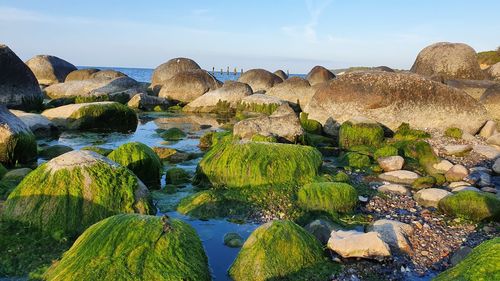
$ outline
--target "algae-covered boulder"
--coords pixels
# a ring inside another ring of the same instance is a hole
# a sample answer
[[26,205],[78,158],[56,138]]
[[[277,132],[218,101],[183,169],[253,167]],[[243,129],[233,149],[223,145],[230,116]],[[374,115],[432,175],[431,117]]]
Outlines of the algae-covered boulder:
[[139,142],[130,142],[122,145],[109,154],[107,157],[113,161],[129,169],[146,185],[151,188],[159,188],[162,168],[162,163],[158,156],[151,148],[144,144]]
[[12,191],[4,205],[3,217],[9,220],[18,221],[30,224],[58,238],[79,234],[92,224],[100,220],[118,213],[149,213],[151,210],[148,190],[140,180],[129,170],[96,153],[89,151],[72,151],[55,158],[43,164],[26,176],[16,188]]
[[491,194],[473,191],[464,191],[445,197],[439,201],[438,207],[441,211],[452,216],[460,217],[475,221],[487,220],[488,219],[500,220],[500,199]]
[[51,85],[57,83],[64,82],[67,75],[73,71],[78,69],[72,64],[62,59],[55,56],[47,55],[37,55],[26,62],[26,64],[31,70],[34,74],[37,79],[39,84],[44,85]]
[[37,154],[37,147],[35,137],[27,125],[23,123],[20,119],[10,112],[4,105],[0,105],[0,162],[8,166],[12,166],[19,162],[20,163],[27,163],[33,160]]
[[344,149],[348,149],[351,147],[360,145],[377,146],[383,142],[384,138],[384,131],[382,127],[376,122],[372,120],[365,118],[361,117],[357,117],[349,120],[343,123],[340,128],[339,135],[339,146]]
[[443,272],[436,277],[434,281],[462,280],[467,281],[486,280],[500,280],[500,238],[497,237],[484,242],[472,250],[472,252],[468,255],[459,263],[455,266]]
[[50,120],[59,127],[72,130],[91,130],[114,131],[128,132],[129,131],[135,131],[138,122],[136,113],[128,107],[116,102],[97,102],[93,103],[87,103],[73,104],[62,106],[55,108],[46,110],[41,114]]
[[185,280],[207,281],[211,279],[207,258],[202,246],[201,242],[194,229],[181,220],[133,214],[121,214],[103,220],[91,226],[81,235],[70,249],[65,253],[60,261],[52,265],[43,276],[44,280],[152,280],[178,281]]
[[236,281],[249,280],[255,281],[276,280],[327,280],[329,275],[336,272],[336,267],[325,259],[322,247],[319,241],[313,236],[305,230],[296,224],[290,221],[272,221],[261,226],[254,231],[246,241],[242,247],[236,259],[229,269],[229,274],[232,279]]
[[256,142],[232,142],[227,140],[223,141],[222,140],[209,151],[208,151],[198,165],[195,182],[207,181],[214,186],[224,186],[232,188],[264,186],[291,184],[303,185],[312,181],[317,174],[318,170],[322,163],[321,153],[313,147],[289,144]]
[[165,179],[167,184],[171,184],[176,185],[184,184],[190,182],[191,178],[191,177],[188,172],[181,168],[175,167],[166,171],[166,175]]
[[300,188],[298,192],[298,201],[300,206],[306,210],[315,211],[322,211],[330,213],[335,212],[349,212],[353,210],[358,200],[358,196],[355,188],[348,184],[336,182],[323,182],[321,183],[314,183],[308,184]]

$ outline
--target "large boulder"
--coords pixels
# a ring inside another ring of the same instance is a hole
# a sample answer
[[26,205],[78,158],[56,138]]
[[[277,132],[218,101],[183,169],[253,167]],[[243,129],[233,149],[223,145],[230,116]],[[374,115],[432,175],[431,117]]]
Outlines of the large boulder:
[[35,159],[37,155],[37,146],[35,138],[29,127],[7,109],[4,105],[0,105],[0,163],[6,164],[8,166],[12,166],[19,162],[20,163],[27,163]]
[[280,77],[266,70],[262,69],[252,69],[243,73],[238,79],[237,81],[248,84],[252,88],[253,92],[268,91],[272,87],[277,84],[284,82]]
[[62,106],[55,108],[46,110],[41,114],[43,115],[59,127],[63,129],[78,130],[92,130],[115,131],[123,131],[121,132],[135,131],[138,123],[137,116],[133,110],[126,106],[116,102],[97,102],[95,103],[87,103],[73,104]]
[[224,83],[222,87],[208,92],[204,94],[192,101],[183,108],[183,111],[188,112],[211,113],[232,109],[236,109],[241,100],[245,97],[253,94],[251,87],[244,83],[231,81],[228,81]]
[[460,43],[439,42],[426,47],[419,53],[411,69],[412,72],[422,75],[429,76],[439,76],[445,79],[472,79],[479,80],[485,78],[480,68],[475,50],[466,44]]
[[310,118],[325,124],[328,118],[333,118],[336,122],[341,123],[355,116],[363,116],[374,120],[394,130],[403,122],[409,123],[412,127],[433,128],[444,130],[451,127],[457,127],[472,134],[476,133],[487,120],[486,109],[473,98],[462,91],[430,80],[418,75],[410,74],[383,72],[356,72],[343,75],[339,78],[334,80],[319,88],[304,111],[308,113]]
[[404,252],[410,254],[412,249],[411,245],[409,241],[409,237],[413,235],[413,228],[411,225],[397,221],[385,219],[381,219],[372,223],[368,228],[369,231],[373,231],[378,233],[380,238],[386,243],[393,249]]
[[91,78],[93,74],[100,71],[99,69],[93,68],[88,68],[86,69],[81,69],[75,70],[69,73],[66,77],[64,81],[66,82],[70,81],[79,80],[86,80]]
[[207,281],[211,280],[207,258],[200,240],[194,229],[186,223],[177,219],[169,219],[162,217],[131,214],[123,214],[113,216],[91,226],[80,236],[74,244],[63,256],[61,260],[51,266],[43,276],[43,280],[121,280],[125,281],[140,280],[157,280],[161,281],[184,280],[194,280]]
[[197,69],[199,70],[192,70],[180,72],[171,77],[169,80],[163,82],[161,89],[158,96],[164,98],[178,102],[185,103],[189,103],[209,91],[214,90],[220,87],[223,84],[205,70]]
[[11,110],[9,111],[19,118],[23,123],[27,125],[34,134],[38,137],[46,137],[50,136],[57,135],[58,129],[56,125],[44,116],[40,114],[32,113],[28,113],[23,111],[17,110]]
[[242,138],[243,139],[251,139],[254,135],[258,135],[268,137],[274,137],[278,139],[282,139],[288,142],[294,143],[298,138],[304,134],[304,131],[296,114],[288,104],[283,104],[269,116],[263,116],[242,120],[234,125],[233,134]]
[[296,224],[290,221],[272,221],[261,226],[254,231],[246,241],[242,247],[236,259],[229,269],[229,274],[232,279],[236,281],[250,280],[255,281],[278,280],[324,280],[328,279],[329,271],[322,273],[327,276],[320,277],[322,269],[329,266],[328,261],[325,260],[322,247],[318,240],[305,230]]
[[253,94],[242,98],[240,102],[237,107],[241,110],[245,111],[265,113],[270,115],[280,106],[286,103],[286,102],[276,97],[265,94]]
[[299,206],[308,211],[322,211],[328,213],[347,213],[353,211],[358,201],[358,195],[356,189],[349,184],[336,182],[322,182],[318,183],[313,183],[307,184],[300,188],[297,195]]
[[489,219],[500,220],[500,199],[491,194],[469,190],[465,190],[443,198],[438,204],[440,210],[447,214],[455,217],[459,217],[474,221],[488,220]]
[[317,88],[311,86],[307,80],[299,77],[293,77],[286,80],[282,83],[278,84],[274,86],[266,92],[267,95],[276,97],[282,100],[288,101],[291,105],[299,105],[303,109],[309,102],[313,96]]
[[500,83],[495,84],[497,85],[493,85],[487,89],[479,99],[480,103],[484,105],[484,106],[487,110],[490,116],[494,119],[498,121],[500,121]]
[[281,69],[276,71],[275,70],[274,74],[281,78],[284,81],[288,79],[289,78],[287,74],[282,70]]
[[148,189],[130,170],[94,152],[88,151],[70,151],[43,164],[26,176],[20,184],[12,191],[4,205],[3,212],[4,218],[30,224],[48,233],[57,238],[70,237],[81,233],[89,226],[105,218],[118,213],[139,213],[146,214],[153,211],[149,199]]
[[32,71],[28,67],[8,46],[0,44],[0,104],[6,105],[8,108],[12,108],[25,110],[40,109],[43,101],[43,96],[38,83]]
[[62,59],[55,56],[47,55],[37,55],[26,62],[26,64],[31,70],[34,74],[40,85],[50,85],[62,82],[64,82],[67,75],[73,71],[78,69],[72,64]]
[[199,65],[194,61],[190,59],[186,58],[174,58],[162,64],[155,69],[152,75],[151,86],[156,94],[158,94],[164,83],[177,74],[181,72],[192,70],[197,70],[201,69]]
[[329,70],[324,67],[320,66],[314,66],[307,75],[307,79],[312,86],[323,83],[335,78],[336,76]]
[[170,103],[167,99],[161,98],[155,96],[151,96],[145,93],[140,93],[135,95],[128,101],[127,105],[131,108],[141,110],[149,111],[153,111],[153,110],[157,111],[158,109],[163,110],[167,109],[170,105]]
[[110,69],[104,69],[106,70],[101,70],[97,72],[91,74],[90,78],[111,79],[128,76],[123,73],[119,71]]
[[478,101],[487,89],[499,83],[495,81],[485,80],[465,80],[461,79],[459,80],[446,80],[445,83],[447,85],[464,91]]
[[487,69],[487,71],[489,78],[493,80],[500,81],[500,62],[498,62]]

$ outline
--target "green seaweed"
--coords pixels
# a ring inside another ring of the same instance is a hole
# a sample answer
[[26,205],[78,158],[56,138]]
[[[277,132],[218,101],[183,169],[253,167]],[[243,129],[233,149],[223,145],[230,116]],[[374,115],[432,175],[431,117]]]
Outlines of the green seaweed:
[[252,136],[251,141],[258,142],[267,142],[274,143],[278,142],[276,138],[277,137],[271,136],[265,136],[258,134]]
[[176,167],[175,167],[166,171],[166,183],[168,184],[179,185],[183,184],[188,183],[191,181],[191,176],[184,169]]
[[451,138],[460,139],[462,138],[463,132],[460,128],[452,127],[451,128],[447,128],[444,133],[444,135]]
[[33,162],[36,158],[37,154],[37,146],[36,139],[33,133],[29,132],[18,133],[11,136],[7,138],[6,142],[0,145],[0,161],[7,167],[13,167],[20,163],[25,164]]
[[245,111],[261,113],[268,115],[270,115],[281,105],[276,103],[265,104],[251,103],[239,102],[236,106],[236,112],[247,112]]
[[183,139],[188,135],[180,129],[178,128],[171,128],[160,132],[160,137],[168,141],[177,141]]
[[397,156],[399,153],[398,149],[395,147],[391,145],[386,145],[378,149],[374,152],[373,157],[375,159],[382,157]]
[[371,166],[371,160],[369,156],[355,152],[348,152],[343,154],[343,155],[339,160],[339,164],[344,167],[360,168],[366,168]]
[[424,139],[429,138],[432,136],[430,134],[424,131],[416,129],[411,129],[409,124],[407,123],[402,123],[397,129],[395,133],[393,138],[396,140],[404,141],[402,140],[410,141]]
[[72,120],[69,126],[70,129],[110,131],[117,131],[126,132],[133,131],[137,128],[138,120],[135,111],[126,106],[116,102],[111,103],[101,104],[90,104],[81,108],[72,114],[68,119]]
[[306,132],[314,134],[321,134],[322,132],[322,125],[318,121],[311,119],[308,118],[308,113],[302,112],[301,112],[299,117],[302,127]]
[[500,199],[491,194],[477,192],[475,191],[462,191],[444,198],[439,203],[439,209],[449,215],[474,221],[479,221],[492,219],[496,221],[500,221]]
[[378,147],[384,140],[384,133],[383,129],[379,124],[373,123],[361,123],[355,124],[349,121],[345,121],[340,127],[339,134],[339,146],[343,149],[348,149],[353,146],[362,145],[373,146]]
[[358,199],[358,195],[355,188],[348,184],[336,182],[323,182],[321,183],[314,183],[308,184],[299,189],[298,194],[298,202],[301,207],[309,211],[323,211],[329,213],[345,213],[353,211],[353,210],[357,203]]

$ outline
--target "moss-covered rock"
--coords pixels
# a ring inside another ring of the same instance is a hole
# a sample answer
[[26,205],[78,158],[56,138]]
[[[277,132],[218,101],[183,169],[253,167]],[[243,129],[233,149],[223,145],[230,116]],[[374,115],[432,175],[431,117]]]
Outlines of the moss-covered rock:
[[378,149],[374,152],[373,157],[375,159],[377,159],[381,157],[397,156],[398,154],[398,149],[395,147],[391,145],[386,145]]
[[198,147],[202,150],[208,150],[212,145],[212,139],[213,139],[216,132],[211,131],[202,135],[200,138]]
[[244,242],[244,239],[237,233],[228,233],[224,235],[224,244],[229,247],[234,248],[238,248],[242,246]]
[[394,139],[402,141],[402,140],[406,140],[409,141],[414,140],[425,139],[431,137],[430,134],[424,131],[416,129],[412,129],[408,123],[402,123],[397,129],[394,135]]
[[166,183],[169,184],[178,185],[188,183],[190,182],[191,178],[190,174],[182,168],[175,167],[166,171]]
[[91,226],[82,234],[71,248],[64,254],[62,259],[47,270],[43,277],[47,280],[164,280],[168,281],[193,280],[211,280],[207,259],[200,240],[193,228],[181,220],[133,214],[121,214],[103,220]]
[[451,138],[460,139],[462,138],[463,132],[460,128],[452,127],[445,129],[444,135]]
[[339,212],[342,213],[351,212],[354,208],[358,200],[358,195],[355,188],[350,185],[345,183],[331,182],[324,182],[320,183],[314,183],[308,184],[299,189],[298,194],[298,201],[300,206],[305,209],[311,211],[323,211],[329,213],[335,213]]
[[430,176],[425,176],[427,177],[423,177],[417,178],[414,182],[413,180],[412,187],[413,189],[418,190],[426,188],[430,188],[434,186],[436,184],[436,180],[434,177]]
[[500,199],[490,194],[473,191],[462,191],[446,197],[441,200],[438,205],[440,210],[449,215],[463,218],[475,221],[478,221],[492,219],[497,221],[500,220]]
[[188,135],[180,129],[178,128],[171,128],[160,132],[160,137],[168,141],[177,141],[183,139]]
[[368,119],[364,118],[356,118],[345,122],[340,126],[339,137],[339,146],[344,149],[348,149],[353,146],[360,145],[375,146],[379,146],[383,142],[384,138],[384,131],[382,127],[377,123]]
[[500,280],[500,238],[497,237],[484,242],[472,250],[472,252],[468,255],[459,263],[455,266],[443,272],[436,277],[433,281],[446,281],[451,280],[462,281],[476,281],[480,280],[484,281],[495,280]]
[[344,154],[343,154],[339,162],[342,166],[346,167],[359,168],[365,168],[371,166],[371,160],[369,156],[360,153],[352,152],[348,152]]
[[27,223],[44,231],[56,238],[71,237],[82,232],[90,225],[102,219],[118,213],[149,213],[151,209],[148,190],[136,176],[127,169],[98,154],[88,151],[72,151],[55,158],[43,164],[26,176],[18,186],[13,190],[4,204],[3,215],[4,219]]
[[[182,214],[188,215],[200,219],[208,219],[234,216],[239,217],[246,217],[250,211],[252,207],[250,203],[245,198],[233,198],[233,196],[228,196],[227,192],[220,190],[205,190],[184,198],[180,201],[177,207],[177,211]],[[239,197],[239,195],[235,196]]]
[[162,166],[162,162],[156,153],[151,148],[144,144],[139,142],[130,142],[132,143],[123,144],[108,155],[107,157],[117,163],[129,169],[137,175],[148,187],[157,189],[160,188],[160,182]]
[[258,142],[269,142],[274,143],[278,142],[276,138],[277,137],[271,136],[265,136],[258,134],[251,136],[251,141]]
[[302,185],[310,182],[317,176],[318,170],[322,163],[321,153],[312,147],[289,144],[256,142],[234,142],[229,139],[221,140],[221,141],[205,154],[198,166],[195,179],[195,183],[200,183],[207,182],[214,186],[224,186],[232,188],[293,184]]
[[270,280],[325,280],[338,269],[334,264],[327,261],[324,256],[322,247],[317,239],[301,227],[290,221],[274,221],[265,224],[256,229],[245,242],[236,259],[229,269],[229,274],[234,281],[248,280],[259,281]]
[[37,155],[37,146],[35,137],[27,125],[26,125],[17,117],[8,110],[4,105],[0,105],[0,163],[4,163],[7,167],[11,167],[18,163],[28,163],[34,160]]
[[308,113],[302,112],[301,112],[299,117],[301,125],[306,132],[316,134],[321,134],[322,132],[322,126],[320,122],[308,118]]
[[441,161],[434,152],[430,144],[424,141],[404,141],[396,145],[400,145],[403,151],[406,158],[410,158],[416,160],[420,166],[427,174],[432,175],[439,173],[433,166]]
[[335,182],[346,182],[346,183],[350,181],[350,177],[345,172],[341,171],[338,171],[332,178],[332,180]]
[[114,149],[110,149],[97,146],[87,146],[80,149],[83,150],[92,151],[104,156],[106,156],[110,154],[113,150]]
[[49,160],[56,157],[73,150],[71,147],[63,145],[55,145],[51,146],[45,147],[39,150],[39,157],[40,157],[44,159]]

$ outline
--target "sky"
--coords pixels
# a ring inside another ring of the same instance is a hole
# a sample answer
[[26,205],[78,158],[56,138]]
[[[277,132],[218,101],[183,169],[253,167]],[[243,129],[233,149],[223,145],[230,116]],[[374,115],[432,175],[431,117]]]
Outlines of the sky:
[[430,44],[443,41],[467,43],[477,51],[492,50],[500,45],[500,0],[494,0],[328,0],[274,0],[234,1],[178,0],[158,1],[98,0],[75,1],[59,0],[0,0],[0,43],[7,44],[21,59],[26,60],[37,54],[56,55],[78,66],[104,66],[153,68],[174,57],[190,57],[207,70],[225,68],[235,69],[264,68],[273,71],[279,69],[288,70],[292,73],[307,73],[315,64],[334,69],[356,66],[375,66],[384,65],[400,69],[410,68],[420,50]]

